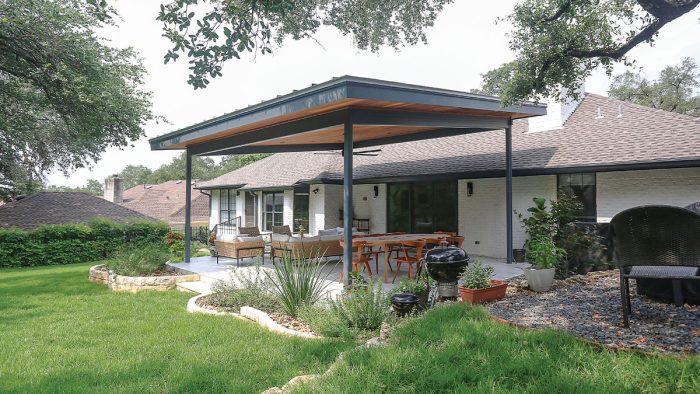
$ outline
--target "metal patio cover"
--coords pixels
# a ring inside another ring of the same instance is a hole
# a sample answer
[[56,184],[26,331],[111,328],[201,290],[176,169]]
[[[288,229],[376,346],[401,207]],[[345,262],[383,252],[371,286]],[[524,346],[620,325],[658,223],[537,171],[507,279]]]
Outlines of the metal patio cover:
[[[499,129],[503,129],[506,135],[506,149],[507,250],[508,262],[512,262],[512,173],[511,132],[513,120],[546,114],[546,106],[533,103],[523,103],[516,106],[502,107],[498,98],[450,90],[349,76],[344,76],[297,91],[154,138],[150,140],[152,150],[187,150],[186,182],[191,182],[191,156],[196,155],[219,155],[300,151],[341,150],[344,156],[344,210],[345,244],[351,244],[352,202],[352,150],[358,148],[364,148],[386,144],[434,138]],[[344,259],[347,271],[351,260],[351,248],[346,248]],[[189,204],[186,208],[186,238],[189,239],[189,209]],[[185,262],[189,261],[189,242],[186,242]]]

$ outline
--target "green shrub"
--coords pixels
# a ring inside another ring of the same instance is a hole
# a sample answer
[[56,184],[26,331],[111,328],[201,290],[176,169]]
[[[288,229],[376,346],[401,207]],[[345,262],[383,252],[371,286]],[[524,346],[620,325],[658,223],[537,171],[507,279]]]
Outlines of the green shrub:
[[207,302],[214,305],[226,308],[230,308],[237,312],[243,306],[250,306],[268,312],[282,312],[281,306],[272,290],[272,285],[269,279],[262,271],[259,259],[253,270],[245,269],[230,271],[228,281],[217,281],[212,286],[212,293],[208,297]]
[[322,272],[323,268],[326,264],[321,264],[321,259],[317,257],[297,259],[293,259],[288,255],[282,258],[282,261],[275,264],[272,273],[264,272],[270,280],[280,303],[285,311],[289,316],[296,317],[300,308],[304,306],[309,306],[317,303],[326,292],[327,288],[331,282],[326,280]]
[[374,331],[379,329],[382,322],[388,318],[390,311],[389,297],[382,290],[382,285],[380,281],[371,281],[368,286],[354,288],[349,292],[344,292],[339,296],[337,300],[330,299],[331,311],[336,315],[339,321],[343,322],[346,327],[369,331]]
[[110,269],[119,275],[132,276],[146,276],[164,270],[169,257],[168,249],[163,245],[149,244],[131,245],[127,244],[120,249],[111,261],[107,264]]
[[216,306],[233,309],[237,313],[242,306],[250,306],[268,313],[275,312],[282,312],[282,309],[276,297],[268,292],[259,292],[254,289],[242,287],[242,288],[237,287],[230,282],[218,281],[212,287],[212,294],[209,294],[207,302]]
[[462,284],[463,287],[469,289],[483,289],[491,286],[490,278],[494,275],[495,271],[493,267],[482,265],[481,261],[476,260],[465,268],[461,276]]
[[19,229],[0,229],[0,267],[12,267],[67,264],[103,259],[113,255],[115,251],[125,244],[144,245],[161,243],[168,230],[166,223],[151,221],[139,220],[122,224],[103,218],[94,218],[85,224],[73,224],[45,225],[31,231],[27,231]]
[[305,306],[299,309],[299,318],[304,322],[309,325],[314,332],[325,337],[344,338],[352,338],[356,336],[356,332],[346,324],[346,322],[340,318],[340,316],[330,309],[314,306]]

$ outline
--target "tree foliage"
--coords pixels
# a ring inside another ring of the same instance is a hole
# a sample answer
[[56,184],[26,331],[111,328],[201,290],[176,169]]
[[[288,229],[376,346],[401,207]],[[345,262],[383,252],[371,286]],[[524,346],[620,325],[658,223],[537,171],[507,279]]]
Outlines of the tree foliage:
[[626,55],[634,47],[643,43],[652,43],[661,28],[697,7],[700,0],[526,0],[515,6],[513,13],[500,20],[513,26],[513,31],[510,38],[510,47],[516,54],[515,60],[485,74],[481,91],[485,93],[498,93],[505,105],[528,99],[538,100],[548,96],[563,100],[562,93],[576,97],[578,88],[583,80],[597,67],[602,66],[609,75],[612,71],[612,67],[615,62],[634,63]]
[[165,56],[165,62],[178,59],[183,52],[189,59],[191,73],[188,81],[195,89],[206,87],[210,79],[221,75],[224,62],[234,58],[239,59],[243,53],[270,54],[275,45],[281,45],[288,37],[297,40],[312,37],[322,25],[334,26],[344,35],[351,35],[359,48],[377,51],[383,44],[397,49],[405,43],[412,44],[426,41],[424,30],[431,25],[445,5],[453,0],[278,0],[176,0],[162,6],[157,20],[164,22],[164,35],[174,44]]
[[122,179],[124,189],[128,189],[137,185],[148,184],[153,172],[150,168],[142,165],[134,166],[136,165],[127,165],[118,173]]
[[697,64],[690,58],[686,58],[679,65],[669,66],[662,70],[658,79],[653,81],[648,80],[644,75],[628,71],[615,77],[608,92],[610,97],[650,107],[693,116],[700,116],[700,95],[696,92],[700,86],[700,75]]
[[47,191],[56,192],[83,192],[91,194],[97,196],[103,196],[103,182],[93,179],[88,179],[84,186],[76,187],[61,186],[51,185],[46,188]]
[[97,28],[111,22],[112,11],[103,0],[8,0],[0,2],[0,198],[7,199],[17,194],[35,190],[40,184],[46,171],[56,168],[67,173],[74,169],[86,166],[99,159],[102,152],[108,147],[124,147],[144,134],[142,125],[154,117],[150,110],[150,95],[140,90],[145,71],[132,48],[119,49],[108,46],[96,33]]

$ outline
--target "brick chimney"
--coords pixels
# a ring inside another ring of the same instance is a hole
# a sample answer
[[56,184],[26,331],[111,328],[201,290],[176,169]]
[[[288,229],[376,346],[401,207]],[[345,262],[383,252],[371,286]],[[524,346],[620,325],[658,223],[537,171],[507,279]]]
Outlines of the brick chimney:
[[121,204],[123,201],[123,189],[122,178],[120,178],[118,174],[105,178],[104,195],[104,199],[117,204]]

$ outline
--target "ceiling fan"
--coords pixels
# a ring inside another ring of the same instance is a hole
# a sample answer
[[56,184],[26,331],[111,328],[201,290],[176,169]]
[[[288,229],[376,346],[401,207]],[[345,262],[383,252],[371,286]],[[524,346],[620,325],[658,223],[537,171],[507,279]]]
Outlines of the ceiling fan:
[[[369,150],[353,152],[353,155],[358,156],[378,156],[379,152],[383,151],[380,149],[371,149],[373,150]],[[314,154],[319,155],[341,155],[344,153],[341,151],[329,151],[327,152],[314,152]]]

